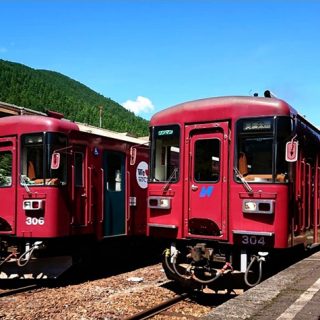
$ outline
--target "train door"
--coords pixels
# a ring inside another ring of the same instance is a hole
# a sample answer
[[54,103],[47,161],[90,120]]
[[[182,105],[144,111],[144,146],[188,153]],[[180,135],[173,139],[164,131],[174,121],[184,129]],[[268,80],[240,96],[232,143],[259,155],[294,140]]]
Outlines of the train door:
[[12,234],[15,233],[16,225],[16,185],[17,181],[16,176],[16,138],[12,137],[6,138],[0,138],[0,198],[2,199],[1,203],[0,214],[0,232],[3,233],[3,232]]
[[73,151],[72,180],[73,181],[72,185],[73,191],[72,189],[74,203],[73,208],[73,226],[85,226],[87,222],[86,220],[87,204],[86,176],[86,146],[74,146]]
[[219,123],[187,126],[186,131],[189,147],[185,150],[189,150],[187,170],[189,175],[188,184],[188,237],[197,237],[202,236],[207,237],[219,237],[219,239],[227,239],[227,203],[228,197],[227,193],[228,169],[228,122]]
[[126,209],[125,188],[125,155],[121,153],[112,151],[104,151],[103,158],[103,167],[105,176],[104,178],[105,192],[104,215],[104,236],[106,237],[124,235],[126,234]]

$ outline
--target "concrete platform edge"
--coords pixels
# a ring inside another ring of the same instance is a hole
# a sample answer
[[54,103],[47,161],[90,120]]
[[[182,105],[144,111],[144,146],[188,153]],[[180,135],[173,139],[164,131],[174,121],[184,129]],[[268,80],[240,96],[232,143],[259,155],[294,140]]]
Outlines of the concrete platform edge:
[[306,277],[310,277],[310,269],[308,266],[313,259],[319,262],[320,258],[320,251],[301,261],[300,261],[263,282],[257,286],[248,290],[241,295],[234,298],[219,306],[205,316],[200,319],[204,320],[245,319],[252,318],[273,302],[282,291],[298,282],[300,279],[304,279]]

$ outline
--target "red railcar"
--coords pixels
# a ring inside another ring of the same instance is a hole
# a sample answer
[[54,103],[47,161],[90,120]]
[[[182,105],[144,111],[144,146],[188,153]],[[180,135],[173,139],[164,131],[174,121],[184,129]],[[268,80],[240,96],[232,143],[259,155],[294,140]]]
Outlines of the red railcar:
[[[169,108],[154,115],[151,120],[151,142],[150,177],[148,191],[148,204],[147,233],[152,236],[163,237],[174,240],[171,248],[167,250],[164,256],[164,267],[168,276],[195,285],[206,285],[216,288],[242,286],[244,281],[248,286],[260,282],[262,275],[262,262],[277,252],[302,244],[306,247],[316,245],[319,240],[319,176],[320,134],[318,129],[311,124],[284,101],[270,97],[223,97],[199,100],[185,103]],[[256,267],[258,273],[255,278],[251,276]]]
[[[144,141],[121,134],[64,120],[58,115],[51,112],[51,116],[13,116],[0,118],[0,197],[1,201],[0,214],[0,271],[3,276],[14,273],[45,273],[49,275],[58,274],[72,263],[69,253],[76,249],[80,251],[91,243],[106,238],[135,235],[144,235],[146,230],[146,200],[148,150],[144,148],[138,148],[136,165],[130,165],[130,150],[132,146],[142,145]],[[43,255],[47,259],[38,259]],[[17,272],[17,265],[22,267]],[[54,256],[48,255],[54,251]]]

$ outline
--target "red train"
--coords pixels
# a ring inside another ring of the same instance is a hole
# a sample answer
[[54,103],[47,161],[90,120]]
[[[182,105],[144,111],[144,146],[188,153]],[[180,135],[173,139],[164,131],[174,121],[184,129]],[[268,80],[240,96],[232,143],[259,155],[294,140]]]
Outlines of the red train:
[[298,245],[309,247],[318,243],[320,228],[319,198],[320,154],[320,131],[285,102],[272,96],[267,90],[264,97],[225,97],[206,99],[183,103],[155,114],[150,122],[151,144],[150,174],[148,192],[147,235],[172,239],[172,246],[165,251],[163,264],[168,277],[195,286],[207,286],[214,289],[252,286],[260,282],[263,275],[263,262]]
[[[151,119],[151,143],[150,156],[142,141],[109,131],[74,123],[63,119],[61,115],[52,112],[47,116],[14,116],[0,119],[0,277],[15,273],[52,276],[60,273],[72,264],[70,253],[95,246],[98,240],[140,235],[155,237],[172,241],[171,247],[165,251],[163,263],[167,276],[192,286],[208,286],[215,289],[249,286],[259,283],[263,275],[263,261],[272,259],[275,254],[297,246],[309,247],[318,243],[320,230],[319,195],[319,130],[308,122],[284,101],[269,96],[265,97],[223,97],[188,102],[160,112]],[[150,173],[148,185],[148,164],[150,160]]]
[[[74,123],[63,119],[62,115],[50,112],[49,116],[13,116],[0,118],[0,272],[3,277],[30,273],[34,276],[53,276],[60,273],[71,265],[72,261],[69,253],[86,247],[98,240],[121,236],[146,235],[146,200],[148,161],[148,150],[142,146],[144,141],[109,131]],[[130,165],[130,152],[132,146],[137,152],[135,165]]]

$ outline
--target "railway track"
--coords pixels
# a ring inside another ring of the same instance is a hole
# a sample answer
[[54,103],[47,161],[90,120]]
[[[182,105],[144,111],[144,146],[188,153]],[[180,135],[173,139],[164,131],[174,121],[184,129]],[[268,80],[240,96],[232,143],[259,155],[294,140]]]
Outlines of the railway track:
[[30,285],[13,289],[8,290],[1,292],[0,293],[0,298],[5,297],[11,296],[16,294],[25,292],[39,288],[41,288],[42,287],[37,284],[34,284]]
[[125,320],[141,320],[148,319],[164,311],[183,300],[184,300],[190,296],[190,294],[188,293],[183,293],[179,295],[178,295],[159,304],[150,308],[135,314],[131,316],[126,318]]
[[[189,295],[174,283],[167,280],[160,263],[150,266],[123,273],[115,272],[111,275],[106,275],[100,279],[77,281],[68,277],[56,285],[51,282],[47,282],[22,284],[21,282],[16,283],[14,288],[11,286],[5,290],[0,289],[0,318],[4,320],[31,318],[35,319],[54,318],[76,319],[83,318],[90,320],[99,319],[119,319],[134,320],[147,319],[154,317],[176,318],[182,315],[189,319],[199,318],[226,301],[242,293],[241,289],[231,294],[225,291],[204,290]],[[283,258],[278,262],[289,263],[287,259]],[[14,296],[13,300],[10,296]]]
[[[159,263],[148,267],[96,280],[82,282],[78,284],[55,286],[51,283],[42,283],[42,287],[17,285],[15,290],[0,291],[0,314],[0,318],[5,320],[29,318],[40,319],[48,318],[57,319],[63,318],[68,319],[124,319],[128,320],[147,319],[159,314],[164,315],[169,318],[181,314],[191,318],[197,318],[209,312],[212,308],[226,301],[231,296],[209,292],[188,295],[173,283],[167,280]],[[19,292],[27,292],[23,294],[17,294]],[[9,296],[15,295],[13,299]]]

